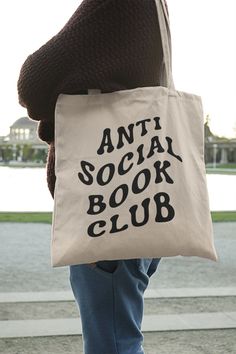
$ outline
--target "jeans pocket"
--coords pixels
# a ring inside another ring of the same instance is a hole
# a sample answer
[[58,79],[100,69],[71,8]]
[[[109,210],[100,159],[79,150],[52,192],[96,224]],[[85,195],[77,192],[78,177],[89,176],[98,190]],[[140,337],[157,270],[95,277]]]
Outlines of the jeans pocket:
[[89,268],[103,275],[105,275],[111,277],[117,272],[121,265],[122,261],[120,260],[104,260],[102,261],[98,261],[94,263],[96,264],[86,264]]
[[145,273],[147,273],[149,267],[152,261],[152,258],[139,258],[138,257],[137,262],[138,269]]

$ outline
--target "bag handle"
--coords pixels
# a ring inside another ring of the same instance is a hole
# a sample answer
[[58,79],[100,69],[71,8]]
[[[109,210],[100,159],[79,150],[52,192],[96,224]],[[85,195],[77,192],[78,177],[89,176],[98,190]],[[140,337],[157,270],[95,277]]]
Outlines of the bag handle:
[[[160,83],[161,85],[170,89],[175,90],[172,72],[172,50],[171,39],[170,26],[169,17],[164,0],[155,0],[160,30],[161,37],[161,41],[163,53],[163,59],[160,72]],[[88,93],[89,95],[101,93],[101,89],[88,89]]]
[[160,81],[161,85],[173,90],[175,90],[172,71],[172,50],[171,37],[169,17],[165,3],[165,0],[155,0],[156,4],[157,13],[160,30],[162,48],[163,52],[163,60],[160,72]]

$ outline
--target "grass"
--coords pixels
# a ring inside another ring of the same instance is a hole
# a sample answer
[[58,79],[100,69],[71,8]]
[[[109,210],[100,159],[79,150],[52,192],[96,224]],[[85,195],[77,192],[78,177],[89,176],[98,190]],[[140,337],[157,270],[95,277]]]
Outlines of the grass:
[[[232,163],[222,164],[217,163],[215,167],[217,170],[217,168],[222,169],[222,168],[227,169],[227,168],[230,169],[236,169],[236,163]],[[211,163],[207,163],[209,164],[206,164],[206,168],[212,168],[215,166]]]
[[[52,213],[50,212],[0,212],[0,222],[9,222],[38,223],[42,223],[51,224],[52,222]],[[211,212],[212,220],[214,222],[223,222],[232,221],[236,222],[236,211],[213,211],[215,212]]]
[[223,222],[232,221],[236,221],[236,211],[213,211],[215,212],[211,212],[211,214],[213,222],[217,222],[219,221]]
[[234,163],[231,163],[227,164],[223,164],[219,165],[219,168],[225,168],[236,169],[236,164]]
[[224,169],[216,168],[217,169],[210,168],[206,168],[206,174],[215,174],[219,175],[217,174],[230,175],[236,175],[236,169],[222,168]]
[[227,164],[217,164],[214,169],[213,164],[207,164],[206,167],[206,173],[209,174],[215,174],[232,175],[236,175],[236,164],[234,163],[231,163]]
[[44,223],[51,224],[52,222],[52,213],[50,212],[0,212],[0,222],[23,222],[28,223],[26,222],[35,223]]

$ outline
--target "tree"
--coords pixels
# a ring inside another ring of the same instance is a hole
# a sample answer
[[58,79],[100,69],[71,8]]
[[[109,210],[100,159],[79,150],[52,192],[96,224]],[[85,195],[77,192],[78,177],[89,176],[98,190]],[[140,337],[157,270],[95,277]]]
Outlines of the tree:
[[12,160],[13,160],[13,146],[11,145],[7,145],[3,147],[2,153],[3,161],[8,162]]
[[35,160],[38,162],[39,162],[43,161],[45,164],[47,155],[45,150],[43,149],[39,149],[35,152],[34,159]]
[[25,144],[23,147],[23,161],[32,161],[34,156],[34,150],[30,144]]
[[236,120],[233,126],[233,129],[235,138],[236,138]]

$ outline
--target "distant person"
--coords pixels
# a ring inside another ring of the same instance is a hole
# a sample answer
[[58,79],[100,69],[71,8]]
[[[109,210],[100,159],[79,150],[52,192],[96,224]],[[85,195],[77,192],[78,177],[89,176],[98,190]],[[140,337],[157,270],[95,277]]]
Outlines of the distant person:
[[[56,179],[54,166],[55,162],[54,131],[54,111],[57,98],[60,93],[69,94],[87,94],[87,89],[100,89],[102,93],[148,86],[159,86],[159,73],[163,58],[159,26],[155,0],[84,0],[63,28],[45,44],[32,54],[28,56],[21,69],[17,85],[20,105],[27,108],[29,117],[39,122],[38,127],[38,136],[49,145],[47,161],[47,180],[49,189],[53,198]],[[80,312],[82,325],[84,350],[85,354],[143,354],[141,325],[143,316],[143,295],[152,274],[156,271],[160,258],[141,258],[137,259],[100,261],[95,263],[74,265],[69,266],[71,286]]]

